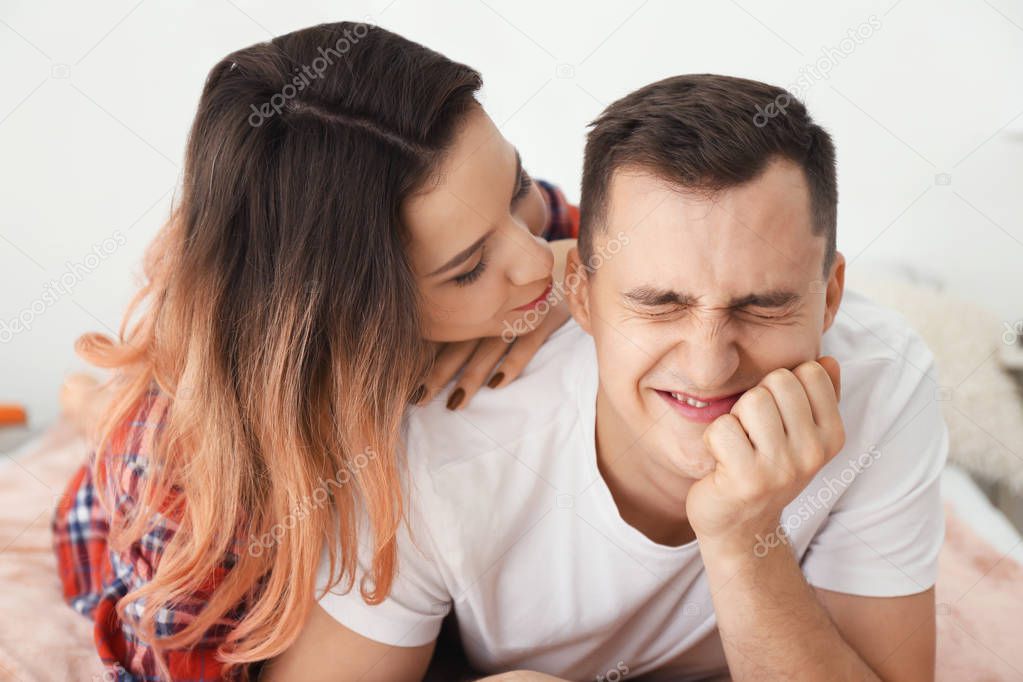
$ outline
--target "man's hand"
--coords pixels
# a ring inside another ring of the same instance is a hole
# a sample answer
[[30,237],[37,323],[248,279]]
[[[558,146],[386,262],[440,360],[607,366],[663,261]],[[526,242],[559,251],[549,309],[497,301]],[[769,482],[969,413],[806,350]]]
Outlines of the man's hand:
[[704,432],[704,443],[716,462],[716,470],[692,486],[686,501],[688,519],[701,544],[738,551],[751,550],[758,536],[777,532],[782,510],[842,448],[845,438],[838,402],[840,394],[840,369],[835,358],[822,357],[816,362],[806,362],[791,370],[778,368],[740,398],[729,413],[713,421]]

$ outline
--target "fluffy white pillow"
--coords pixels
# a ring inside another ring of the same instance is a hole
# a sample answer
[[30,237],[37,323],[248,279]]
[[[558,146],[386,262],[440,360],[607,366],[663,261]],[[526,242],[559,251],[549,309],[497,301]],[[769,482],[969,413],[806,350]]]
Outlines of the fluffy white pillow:
[[933,284],[911,281],[911,274],[875,269],[849,267],[846,276],[846,286],[900,312],[927,343],[936,357],[941,387],[936,387],[935,399],[942,401],[943,411],[950,430],[950,459],[981,479],[1002,483],[1018,494],[1023,494],[1023,400],[1019,386],[1012,376],[1000,366],[1000,360],[1005,350],[1005,323],[980,305],[963,300],[941,291]]

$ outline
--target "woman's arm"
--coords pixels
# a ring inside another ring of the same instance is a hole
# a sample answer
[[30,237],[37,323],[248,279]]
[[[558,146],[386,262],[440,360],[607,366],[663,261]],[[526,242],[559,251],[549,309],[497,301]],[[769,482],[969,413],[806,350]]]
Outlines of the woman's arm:
[[[285,653],[268,662],[262,669],[259,682],[288,682],[295,679],[310,682],[419,682],[426,673],[436,643],[406,648],[387,645],[366,638],[343,626],[316,604],[298,638]],[[560,678],[530,671],[513,671],[486,677],[479,682],[566,682]]]
[[260,674],[260,682],[287,682],[301,680],[307,682],[417,682],[424,677],[436,642],[417,647],[399,647],[383,644],[359,635],[334,619],[318,604],[314,604],[305,625],[295,641],[288,650],[265,665]]

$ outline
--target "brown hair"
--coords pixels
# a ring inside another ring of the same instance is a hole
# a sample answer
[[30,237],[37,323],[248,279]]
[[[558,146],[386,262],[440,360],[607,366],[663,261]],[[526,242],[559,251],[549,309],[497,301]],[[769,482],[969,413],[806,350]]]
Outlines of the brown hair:
[[[421,335],[418,292],[405,251],[408,235],[399,218],[400,205],[434,173],[482,83],[478,72],[381,28],[345,22],[306,28],[230,53],[210,70],[187,143],[182,197],[146,254],[144,286],[129,306],[116,341],[95,332],[78,339],[78,353],[98,366],[116,369],[112,401],[99,427],[100,454],[154,382],[171,397],[166,422],[152,454],[144,493],[130,522],[110,530],[111,547],[127,548],[147,532],[170,492],[181,489],[180,524],[149,581],[119,602],[118,614],[160,652],[191,647],[241,601],[247,606],[238,624],[232,623],[217,653],[229,667],[278,655],[295,639],[315,599],[315,577],[325,543],[329,552],[332,582],[352,586],[359,542],[372,548],[372,568],[361,588],[364,599],[377,603],[388,594],[395,569],[395,534],[403,515],[398,457],[402,413],[433,356]],[[155,619],[161,607],[208,589],[208,579],[226,555],[235,563],[196,617],[183,628],[157,636]],[[150,305],[127,333],[133,310],[144,300]],[[272,538],[257,549],[238,538]],[[128,615],[130,603],[142,608],[138,621]],[[360,519],[366,519],[369,538],[360,537]]]
[[665,180],[696,191],[713,192],[742,184],[757,177],[773,157],[782,156],[802,166],[809,188],[814,234],[826,237],[824,273],[828,275],[835,256],[837,215],[837,188],[834,147],[829,134],[812,120],[803,104],[786,90],[757,81],[714,74],[672,76],[639,89],[609,105],[592,124],[586,142],[581,197],[581,221],[578,247],[584,263],[592,257],[594,234],[604,229],[610,182],[614,171],[624,166],[638,166]]

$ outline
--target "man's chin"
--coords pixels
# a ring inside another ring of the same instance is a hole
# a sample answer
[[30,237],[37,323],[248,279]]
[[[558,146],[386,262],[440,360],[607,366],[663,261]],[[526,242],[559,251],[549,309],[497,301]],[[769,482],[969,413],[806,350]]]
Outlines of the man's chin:
[[706,450],[701,441],[698,446],[694,446],[687,449],[683,448],[676,448],[666,454],[667,464],[681,476],[695,480],[700,480],[713,472],[716,466],[716,461]]

